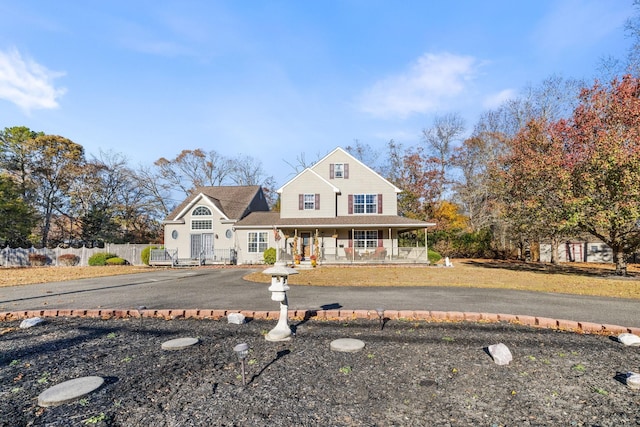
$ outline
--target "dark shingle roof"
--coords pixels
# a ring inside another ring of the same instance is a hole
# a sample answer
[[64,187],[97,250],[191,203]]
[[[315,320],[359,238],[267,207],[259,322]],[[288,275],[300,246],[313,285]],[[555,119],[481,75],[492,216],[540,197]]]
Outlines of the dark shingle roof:
[[378,215],[364,215],[358,216],[354,215],[331,218],[280,218],[279,212],[252,212],[234,225],[238,228],[249,227],[268,227],[275,226],[283,228],[298,227],[315,227],[319,228],[336,227],[355,227],[370,226],[400,228],[421,228],[435,225],[436,224],[398,216]]
[[179,205],[168,215],[167,220],[174,220],[179,213],[186,207],[201,193],[207,198],[230,219],[240,219],[246,212],[251,202],[257,193],[262,188],[259,186],[214,186],[212,187],[198,187]]

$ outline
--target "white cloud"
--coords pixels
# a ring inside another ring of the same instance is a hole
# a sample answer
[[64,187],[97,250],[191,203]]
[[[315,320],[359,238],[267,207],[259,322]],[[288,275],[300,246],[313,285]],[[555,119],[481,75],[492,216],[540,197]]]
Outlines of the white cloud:
[[483,107],[486,109],[494,109],[499,107],[505,102],[509,100],[517,97],[517,91],[510,89],[506,89],[497,93],[491,94],[485,97],[483,101]]
[[7,52],[0,51],[0,99],[5,99],[15,104],[28,113],[33,109],[53,109],[59,107],[58,98],[67,91],[63,88],[56,88],[53,84],[54,79],[63,75],[65,73],[54,72],[29,59],[24,59],[16,49],[12,49]]
[[475,58],[468,56],[462,56],[446,53],[441,54],[424,54],[406,71],[400,74],[388,77],[375,83],[372,87],[365,91],[359,102],[361,110],[374,116],[386,118],[391,117],[399,117],[404,118],[415,113],[424,113],[442,108],[442,103],[458,96],[464,91],[469,80],[473,79],[478,62]]

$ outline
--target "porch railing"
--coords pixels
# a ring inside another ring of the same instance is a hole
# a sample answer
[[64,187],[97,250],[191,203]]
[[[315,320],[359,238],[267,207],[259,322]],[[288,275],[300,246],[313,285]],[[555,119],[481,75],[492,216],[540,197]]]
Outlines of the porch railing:
[[[324,264],[373,264],[392,263],[396,264],[407,263],[421,263],[428,264],[427,252],[425,247],[390,247],[368,248],[354,248],[341,246],[337,247],[320,248],[316,257],[319,263]],[[290,247],[279,251],[279,260],[287,262],[293,262],[293,254]],[[311,259],[307,255],[306,260]]]
[[203,260],[204,264],[237,264],[237,252],[233,249],[215,249],[203,255]]
[[178,250],[168,249],[153,249],[150,251],[149,264],[152,265],[167,265],[174,266],[178,261]]

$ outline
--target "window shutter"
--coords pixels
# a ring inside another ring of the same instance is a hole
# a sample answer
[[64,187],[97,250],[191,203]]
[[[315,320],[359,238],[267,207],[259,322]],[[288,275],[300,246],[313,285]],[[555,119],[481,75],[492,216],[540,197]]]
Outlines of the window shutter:
[[315,193],[315,210],[319,210],[320,208],[320,194]]
[[383,234],[383,230],[378,230],[378,240],[377,245],[378,247],[382,247],[383,245],[383,240],[382,238]]
[[335,177],[335,168],[333,163],[332,163],[329,165],[330,169],[330,179],[334,179]]
[[353,234],[351,230],[349,230],[348,235],[348,247],[351,248],[353,247]]
[[378,214],[382,214],[383,212],[382,198],[382,194],[378,194],[377,197],[377,204]]
[[348,214],[353,214],[353,196],[354,195],[350,194],[348,196]]
[[303,210],[304,208],[304,196],[303,194],[299,194],[299,210]]
[[344,163],[343,170],[343,177],[344,179],[348,179],[349,177],[349,165],[348,163]]

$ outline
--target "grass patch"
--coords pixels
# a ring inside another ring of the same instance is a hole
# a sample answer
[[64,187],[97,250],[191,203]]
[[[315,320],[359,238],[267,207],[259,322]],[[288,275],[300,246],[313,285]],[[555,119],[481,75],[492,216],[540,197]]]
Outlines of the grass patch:
[[83,267],[73,266],[56,266],[32,268],[28,267],[8,268],[2,268],[0,276],[0,287],[65,281],[96,277],[101,277],[128,274],[157,271],[150,267],[142,266],[130,266],[87,266]]
[[[324,266],[308,270],[299,270],[299,274],[289,277],[289,284],[297,285],[370,287],[397,286],[489,288],[523,290],[529,291],[640,299],[640,266],[635,264],[629,265],[629,277],[622,278],[614,276],[615,266],[611,264],[581,263],[565,263],[558,265],[491,260],[454,260],[455,268],[441,268],[416,265],[352,266]],[[158,271],[148,266],[103,266],[85,267],[72,266],[68,267],[3,268],[0,277],[0,287],[73,280],[88,278]],[[244,276],[246,280],[268,284],[271,278],[259,271]]]
[[[414,286],[427,287],[431,286],[505,289],[625,298],[640,299],[640,269],[635,265],[629,267],[630,276],[622,278],[614,276],[615,266],[608,264],[567,263],[555,266],[550,264],[487,260],[456,260],[454,268],[443,268],[423,266],[323,266],[319,268],[307,270],[299,270],[299,274],[289,276],[289,284],[294,285],[372,287],[395,286],[409,287]],[[244,276],[246,280],[263,283],[270,283],[270,277],[260,272],[254,272]]]

